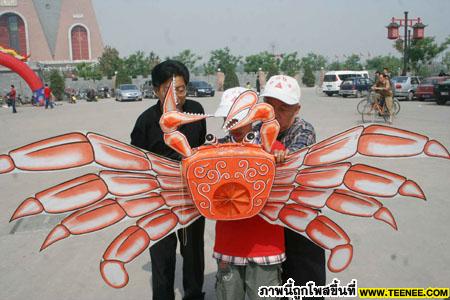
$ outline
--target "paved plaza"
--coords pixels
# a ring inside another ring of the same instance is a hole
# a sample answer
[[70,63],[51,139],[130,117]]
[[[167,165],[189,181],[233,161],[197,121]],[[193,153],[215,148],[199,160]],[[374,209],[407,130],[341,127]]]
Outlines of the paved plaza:
[[[18,205],[30,195],[54,185],[89,172],[98,172],[93,166],[68,171],[47,173],[20,173],[0,175],[0,299],[10,300],[27,299],[67,299],[80,300],[151,299],[151,266],[148,250],[127,266],[131,281],[126,287],[118,290],[111,288],[104,283],[99,272],[99,261],[109,243],[126,227],[133,224],[133,220],[127,220],[105,230],[83,236],[76,236],[59,242],[40,253],[40,246],[50,230],[61,220],[63,216],[41,215],[9,223],[9,219]],[[354,249],[353,261],[345,271],[337,274],[327,272],[327,282],[338,277],[343,285],[356,278],[360,287],[449,287],[450,269],[450,238],[448,232],[450,225],[450,160],[423,157],[403,159],[372,159],[358,156],[350,161],[366,163],[401,174],[417,182],[425,192],[428,201],[403,196],[382,201],[394,214],[399,228],[397,232],[385,223],[372,219],[340,215],[325,208],[324,213],[341,226],[351,238]],[[156,100],[145,99],[141,102],[116,102],[112,99],[101,99],[96,103],[80,101],[76,104],[63,103],[52,110],[27,106],[18,108],[19,114],[12,114],[10,109],[0,108],[0,154],[34,141],[73,131],[96,132],[128,143],[135,120],[147,108],[154,104]],[[318,96],[313,89],[303,88],[301,116],[314,125],[319,141],[362,123],[355,107],[360,99]],[[446,147],[450,149],[450,103],[440,107],[433,102],[401,102],[401,110],[394,126],[426,135],[443,143]],[[205,235],[205,250],[206,256],[205,283],[206,299],[215,299],[214,290],[216,264],[211,257],[214,240],[214,222],[207,221]],[[221,93],[217,93],[214,98],[198,98],[207,112],[213,113],[219,102]],[[182,286],[181,275],[181,256],[178,255],[176,280],[175,284],[177,299],[181,299]],[[208,131],[218,136],[223,135],[219,120],[208,119]]]

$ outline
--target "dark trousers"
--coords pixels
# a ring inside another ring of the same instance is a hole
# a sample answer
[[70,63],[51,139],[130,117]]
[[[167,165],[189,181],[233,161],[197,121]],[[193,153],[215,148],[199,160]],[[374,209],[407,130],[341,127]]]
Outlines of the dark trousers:
[[48,107],[49,105],[52,109],[54,108],[53,103],[50,98],[45,98],[45,109],[49,108]]
[[16,106],[16,101],[14,98],[12,101],[11,99],[12,111],[13,113],[17,113]]
[[[205,219],[202,217],[184,229],[178,230],[178,238],[180,242],[180,251],[183,258],[183,281],[184,295],[183,299],[187,300],[196,299],[204,299],[204,294],[202,290],[204,278],[204,237]],[[150,248],[150,252],[152,268],[153,300],[170,300],[175,298],[174,291],[174,286],[176,259],[177,237],[175,233],[171,234]]]
[[[285,228],[285,237],[286,255],[287,259],[284,261],[282,266],[283,270],[282,277],[284,283],[290,278],[294,280],[296,286],[303,286],[309,281],[314,281],[316,286],[324,286],[326,283],[325,256],[325,251],[305,237],[289,229]],[[324,299],[322,298],[302,298],[305,299]]]

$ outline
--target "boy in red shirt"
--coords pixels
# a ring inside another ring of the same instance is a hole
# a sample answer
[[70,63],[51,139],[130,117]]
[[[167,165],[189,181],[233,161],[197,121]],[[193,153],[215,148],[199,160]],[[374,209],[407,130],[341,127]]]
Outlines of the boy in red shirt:
[[54,108],[53,103],[51,100],[52,92],[51,88],[47,85],[49,84],[45,84],[44,92],[45,104],[45,109],[47,109],[49,105],[50,106],[52,110]]
[[11,87],[10,91],[8,95],[9,95],[9,99],[11,103],[13,111],[13,113],[17,113],[16,106],[16,93],[15,86],[13,85],[11,85]]
[[[274,286],[281,285],[281,263],[285,260],[284,231],[282,227],[268,223],[258,215],[248,219],[232,221],[216,221],[216,236],[213,257],[217,259],[218,267],[216,278],[216,295],[219,300],[225,299],[244,300],[246,294],[252,299],[259,299],[258,290],[259,286]],[[232,105],[238,96],[247,89],[239,87],[226,90],[223,95],[220,104],[215,114],[216,117],[226,117]],[[252,125],[250,124],[241,128],[230,131],[228,135],[218,142],[241,142],[248,132],[252,132]],[[273,146],[272,151],[285,148],[279,141]],[[259,143],[259,132],[254,132],[256,137],[254,141]]]

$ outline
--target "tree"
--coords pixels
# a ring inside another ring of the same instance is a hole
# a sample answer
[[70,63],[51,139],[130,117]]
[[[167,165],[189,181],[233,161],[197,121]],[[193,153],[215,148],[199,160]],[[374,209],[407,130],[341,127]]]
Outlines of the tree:
[[237,66],[240,62],[242,57],[240,56],[235,56],[230,53],[230,49],[227,47],[211,51],[211,55],[208,61],[204,67],[205,71],[205,75],[210,75],[215,73],[218,68],[222,69],[226,75],[226,71],[231,72],[235,72]]
[[342,63],[338,60],[331,62],[327,67],[328,70],[342,70],[344,67],[343,63]]
[[119,70],[116,76],[116,80],[115,82],[116,88],[121,84],[131,84],[132,82],[132,80],[130,76],[123,70]]
[[256,54],[245,57],[244,70],[247,73],[254,73],[258,72],[260,67],[264,72],[269,72],[270,69],[273,72],[278,73],[279,67],[279,60],[276,59],[274,55],[266,51]]
[[343,68],[347,70],[354,70],[352,71],[362,70],[362,65],[360,61],[360,56],[356,54],[351,54],[353,55],[348,56],[346,60],[345,60],[343,64]]
[[240,86],[238,78],[235,71],[231,69],[230,70],[228,66],[224,71],[225,76],[224,83],[224,90],[231,88]]
[[382,55],[380,55],[367,60],[367,69],[370,70],[376,70],[381,71],[385,68],[389,68],[388,69],[395,73],[397,69],[401,69],[402,65],[402,60],[399,58],[392,55],[380,56]]
[[186,49],[182,51],[171,59],[179,61],[186,65],[186,66],[190,71],[194,70],[198,61],[202,59],[202,57],[195,54],[189,49]]
[[109,46],[106,46],[102,54],[99,58],[99,68],[102,73],[106,76],[110,78],[114,76],[115,72],[120,70],[123,66],[123,60],[119,57],[119,53],[116,49]]
[[450,51],[449,51],[445,53],[442,59],[442,63],[446,68],[447,72],[450,72]]
[[49,85],[52,90],[53,95],[55,96],[57,100],[62,100],[63,98],[65,87],[65,82],[63,77],[58,70],[54,69],[50,71],[49,79],[50,83]]
[[293,53],[286,54],[284,55],[280,64],[280,68],[282,72],[287,75],[293,77],[298,74],[299,71],[301,67],[301,61],[297,56],[297,52],[293,52]]
[[81,77],[86,80],[92,80],[96,81],[97,80],[101,80],[103,75],[99,68],[98,64],[93,64],[84,62],[76,65],[76,72],[79,77]]
[[[135,78],[139,75],[149,74],[148,69],[149,68],[145,65],[147,64],[144,52],[140,51],[138,51],[135,53],[130,55],[126,58],[125,58],[123,62],[123,66],[128,74],[134,78]],[[117,69],[121,71],[122,68]]]
[[[412,40],[407,54],[408,62],[411,66],[412,70],[419,74],[422,67],[429,65],[436,57],[447,49],[450,42],[450,37],[448,37],[443,43],[439,44],[435,41],[435,37],[427,37],[417,40]],[[403,54],[404,44],[402,40],[396,40],[394,44],[394,48],[398,51]]]
[[304,73],[302,79],[302,83],[304,84],[308,87],[313,87],[315,83],[315,77],[312,70],[311,66],[309,64],[305,64],[303,67]]
[[301,64],[303,68],[305,65],[309,65],[312,70],[313,71],[317,71],[326,66],[327,60],[324,56],[315,54],[311,52],[306,55],[306,56],[301,58]]
[[148,77],[148,75],[150,75],[152,70],[155,66],[161,62],[161,60],[159,56],[155,53],[152,51],[146,56],[145,60],[145,64],[144,73],[142,74],[144,77]]

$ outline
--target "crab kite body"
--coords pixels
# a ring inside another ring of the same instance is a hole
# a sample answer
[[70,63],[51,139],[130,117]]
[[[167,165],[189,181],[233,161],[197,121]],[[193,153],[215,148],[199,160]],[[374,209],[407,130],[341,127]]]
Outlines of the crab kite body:
[[350,264],[353,254],[350,238],[338,225],[326,216],[318,213],[318,209],[326,207],[343,214],[378,219],[397,229],[393,214],[375,197],[388,198],[401,195],[425,199],[425,195],[417,184],[403,176],[384,170],[361,164],[352,164],[346,160],[357,155],[377,157],[409,157],[423,155],[450,159],[448,151],[438,142],[416,133],[385,126],[358,126],[290,155],[284,163],[278,164],[269,152],[279,130],[272,108],[266,104],[257,102],[257,93],[248,91],[241,94],[229,112],[224,128],[229,130],[261,120],[261,145],[252,144],[250,136],[241,143],[217,144],[212,140],[206,145],[191,149],[185,137],[177,130],[181,125],[203,119],[209,116],[185,114],[176,110],[175,92],[170,88],[164,103],[164,113],[160,121],[166,143],[184,157],[181,162],[173,161],[95,133],[70,133],[33,143],[0,156],[0,173],[19,171],[54,171],[95,164],[107,169],[95,174],[87,174],[42,191],[25,200],[14,213],[11,220],[43,213],[57,214],[72,212],[50,232],[43,244],[41,250],[64,238],[94,232],[115,224],[126,218],[138,218],[135,225],[127,228],[109,244],[100,262],[101,275],[107,284],[116,288],[124,287],[130,279],[125,266],[145,250],[178,228],[187,226],[201,216],[215,220],[237,220],[259,215],[269,222],[287,227],[306,236],[321,247],[331,251],[327,267],[334,272],[342,271]]

